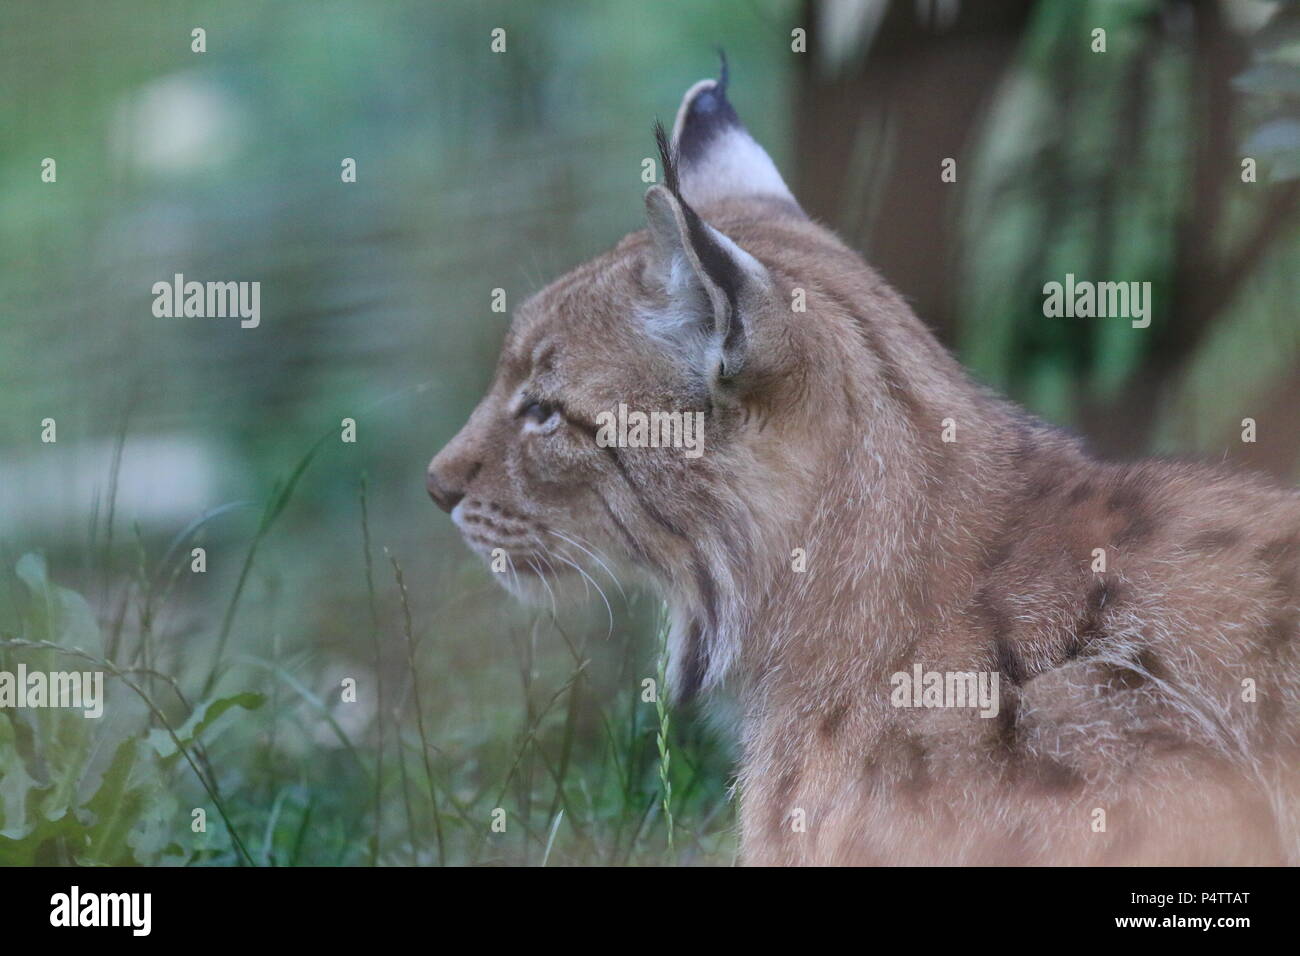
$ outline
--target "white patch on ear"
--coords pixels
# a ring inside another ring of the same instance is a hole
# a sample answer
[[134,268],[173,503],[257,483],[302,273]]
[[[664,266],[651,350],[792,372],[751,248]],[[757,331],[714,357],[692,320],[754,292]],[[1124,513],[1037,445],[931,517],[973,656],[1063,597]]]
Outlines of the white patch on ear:
[[[730,197],[765,196],[795,202],[794,198],[769,155],[741,125],[730,125],[713,133],[700,155],[680,164],[679,175],[682,195],[689,204],[698,206]],[[671,141],[678,147],[691,104],[699,93],[717,87],[717,80],[707,79],[695,83],[685,95],[674,122]]]
[[647,335],[661,346],[676,356],[682,363],[703,373],[715,367],[720,349],[700,319],[707,306],[701,297],[699,306],[692,307],[687,299],[673,300],[667,309],[641,311],[638,317]]
[[703,157],[680,171],[681,190],[687,201],[696,207],[731,197],[766,196],[794,202],[794,198],[770,157],[743,128],[732,127],[710,141]]
[[[695,272],[696,260],[694,254],[688,254],[689,239],[684,217],[677,202],[665,187],[653,186],[646,192],[647,219],[649,230],[664,271],[664,282],[670,293],[685,286],[689,282],[700,282]],[[767,271],[757,260],[723,233],[701,220],[702,227],[714,241],[752,281],[767,283]]]
[[679,222],[676,204],[667,188],[653,185],[647,192],[645,198],[648,228],[656,249],[658,259],[668,267],[676,257],[685,255],[684,245],[685,241],[683,224]]
[[[706,376],[711,376],[722,360],[722,337],[716,326],[721,291],[702,278],[703,271],[696,256],[687,250],[686,232],[660,233],[661,229],[677,225],[671,211],[656,216],[656,202],[649,201],[651,228],[659,254],[658,277],[667,295],[669,306],[641,313],[639,318],[647,334],[679,357],[682,362],[697,369]],[[738,268],[745,277],[741,292],[742,300],[749,301],[757,290],[768,290],[771,284],[769,275],[760,262],[725,235],[706,223],[700,222],[714,243]],[[670,211],[676,203],[664,202]],[[733,321],[744,321],[738,315]]]
[[725,234],[704,223],[704,227],[731,259],[736,264],[744,271],[749,281],[768,285],[768,272],[759,261],[734,242]]
[[642,315],[642,322],[650,336],[675,351],[686,361],[695,362],[707,351],[711,337],[708,320],[713,307],[708,292],[697,275],[694,257],[688,253],[686,228],[676,201],[665,187],[656,186],[647,191],[646,198],[648,228],[656,248],[657,272],[670,304],[668,309]]

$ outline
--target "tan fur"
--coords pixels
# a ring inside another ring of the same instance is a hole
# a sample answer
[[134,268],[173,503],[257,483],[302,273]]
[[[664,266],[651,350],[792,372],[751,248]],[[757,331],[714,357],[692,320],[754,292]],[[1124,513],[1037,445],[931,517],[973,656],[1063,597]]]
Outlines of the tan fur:
[[[1300,496],[1248,476],[1181,463],[1104,464],[1088,458],[1076,442],[974,385],[884,281],[826,230],[770,197],[736,195],[697,209],[703,220],[763,265],[766,275],[740,302],[749,335],[743,371],[731,383],[714,383],[687,344],[655,331],[679,305],[663,277],[663,254],[643,231],[551,285],[517,311],[492,387],[463,430],[431,463],[432,479],[470,543],[483,554],[504,547],[515,569],[504,580],[517,594],[545,601],[562,579],[602,578],[611,566],[640,573],[673,609],[673,683],[734,694],[741,713],[740,810],[743,858],[750,863],[1294,864],[1297,858],[1297,696],[1300,691]],[[623,402],[640,409],[707,409],[705,454],[690,461],[677,449],[600,449],[591,438],[595,416]],[[939,671],[999,671],[1002,713],[991,721],[966,710],[893,708],[889,677],[916,664]],[[523,393],[563,405],[564,415],[549,432],[524,429],[517,414]],[[807,312],[789,308],[794,289],[806,290]],[[1106,572],[1091,570],[1094,548],[1106,550]],[[807,550],[806,572],[791,569],[796,547]],[[956,423],[956,442],[941,441],[942,421]],[[1259,687],[1256,702],[1241,700],[1247,677]],[[1106,811],[1106,832],[1092,830],[1097,808]]]

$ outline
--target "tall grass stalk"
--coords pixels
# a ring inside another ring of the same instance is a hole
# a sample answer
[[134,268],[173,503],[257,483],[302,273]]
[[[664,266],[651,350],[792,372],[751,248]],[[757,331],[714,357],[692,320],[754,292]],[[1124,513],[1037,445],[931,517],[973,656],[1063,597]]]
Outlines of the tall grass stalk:
[[408,660],[412,683],[413,703],[416,712],[417,728],[421,743],[421,752],[430,798],[437,845],[439,866],[446,866],[446,850],[441,816],[435,779],[430,756],[430,746],[425,726],[419,679],[415,658],[415,642],[407,592],[401,567],[396,558],[385,549],[394,570],[402,608]]
[[374,816],[370,865],[377,865],[381,852],[381,823],[384,740],[384,698],[382,654],[379,632],[379,621],[373,575],[372,552],[368,518],[366,477],[363,473],[360,484],[360,503],[364,558],[369,610],[371,617],[377,702],[376,707],[376,718],[378,734],[374,799]]
[[220,675],[222,661],[236,612],[259,546],[289,502],[304,472],[326,442],[337,433],[332,429],[323,434],[296,465],[286,482],[276,484],[268,500],[257,529],[246,553],[234,591],[226,609],[207,677],[199,699],[208,697]]
[[667,845],[670,856],[675,854],[674,835],[674,823],[672,813],[672,785],[670,776],[671,752],[669,740],[670,718],[666,701],[667,694],[666,681],[669,654],[668,647],[669,620],[667,613],[662,613],[659,632],[658,662],[656,688],[656,709],[658,720],[657,744],[659,757],[659,774],[662,791],[662,805],[667,833]]

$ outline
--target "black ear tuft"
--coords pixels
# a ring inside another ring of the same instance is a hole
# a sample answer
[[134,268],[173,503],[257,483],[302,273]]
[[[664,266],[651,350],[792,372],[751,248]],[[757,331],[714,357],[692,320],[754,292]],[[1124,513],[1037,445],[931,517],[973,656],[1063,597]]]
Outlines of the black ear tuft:
[[700,88],[688,103],[680,124],[678,150],[684,162],[690,163],[701,157],[711,142],[720,134],[730,128],[743,126],[727,96],[729,73],[725,53],[719,48],[720,72],[718,80],[709,85],[700,84]]
[[681,194],[678,172],[678,151],[673,148],[661,121],[656,121],[654,132],[663,169],[664,184],[676,200],[687,228],[687,234],[684,238],[689,242],[706,274],[722,291],[734,310],[741,278],[737,266],[719,245],[696,212]]
[[664,183],[671,193],[680,200],[681,196],[677,170],[676,155],[669,142],[669,138],[661,121],[657,120],[655,124],[654,131],[663,170]]

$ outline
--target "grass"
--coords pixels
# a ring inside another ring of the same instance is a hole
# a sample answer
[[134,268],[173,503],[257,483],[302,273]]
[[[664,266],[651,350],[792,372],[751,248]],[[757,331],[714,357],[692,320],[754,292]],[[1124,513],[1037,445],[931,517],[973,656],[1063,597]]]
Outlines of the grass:
[[[733,807],[726,796],[731,755],[689,708],[670,708],[663,692],[667,660],[662,612],[639,595],[560,615],[518,610],[463,553],[433,582],[418,581],[424,607],[416,606],[398,543],[374,538],[372,488],[362,474],[352,480],[358,490],[351,533],[334,529],[352,548],[315,555],[316,571],[356,569],[324,595],[276,585],[281,556],[300,553],[293,499],[326,469],[349,468],[325,454],[327,435],[314,443],[267,496],[231,585],[201,596],[198,616],[213,625],[188,632],[171,606],[184,588],[192,547],[217,523],[239,513],[238,502],[200,516],[168,540],[155,542],[137,528],[127,543],[94,522],[97,605],[94,609],[35,554],[24,558],[9,577],[9,606],[0,605],[0,670],[95,668],[111,682],[105,717],[97,721],[68,710],[0,710],[0,864],[339,865],[726,865],[734,860]],[[302,610],[329,597],[344,621],[363,621],[361,640],[336,641],[338,627]],[[242,622],[282,616],[268,643],[254,640],[262,628]],[[355,681],[356,703],[344,701],[342,673]],[[377,575],[376,548],[384,555],[391,574]],[[643,700],[643,681],[652,675],[657,693]],[[237,553],[239,543],[227,541],[220,553]],[[476,622],[477,631],[444,622]]]
[[659,757],[659,777],[662,790],[662,805],[666,831],[668,853],[674,853],[674,828],[672,812],[672,796],[670,722],[666,704],[667,671],[669,656],[668,636],[669,632],[669,621],[664,613],[659,629],[659,651],[655,693],[654,697],[658,722],[656,741]]

